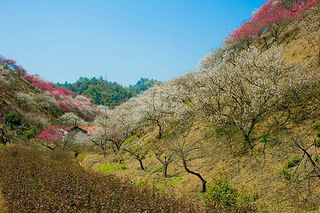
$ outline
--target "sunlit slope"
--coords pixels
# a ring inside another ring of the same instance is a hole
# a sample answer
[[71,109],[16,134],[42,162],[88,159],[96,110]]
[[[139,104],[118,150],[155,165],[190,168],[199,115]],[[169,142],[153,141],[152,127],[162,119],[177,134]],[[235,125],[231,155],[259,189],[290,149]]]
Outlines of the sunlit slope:
[[[319,179],[320,175],[319,154],[319,90],[319,52],[320,48],[319,31],[319,1],[287,1],[268,1],[267,6],[259,9],[270,15],[275,14],[279,17],[269,22],[257,22],[256,18],[244,23],[247,28],[259,26],[257,31],[240,31],[235,38],[232,33],[222,47],[211,52],[200,61],[199,70],[185,74],[148,90],[118,107],[112,112],[110,122],[116,122],[116,117],[126,116],[127,139],[121,145],[122,151],[115,154],[109,153],[106,163],[125,162],[128,168],[120,171],[116,169],[112,171],[120,175],[128,175],[133,179],[156,184],[161,188],[168,189],[173,185],[176,190],[186,190],[196,199],[198,193],[203,190],[204,179],[207,183],[208,189],[215,188],[213,178],[226,177],[240,189],[243,185],[252,195],[252,201],[259,206],[259,210],[276,211],[282,210],[286,212],[317,210],[320,203]],[[166,159],[170,159],[172,154],[173,159],[167,166],[167,178],[163,178]],[[146,154],[140,159],[145,164],[142,168],[138,153]],[[83,163],[90,164],[90,155]]]

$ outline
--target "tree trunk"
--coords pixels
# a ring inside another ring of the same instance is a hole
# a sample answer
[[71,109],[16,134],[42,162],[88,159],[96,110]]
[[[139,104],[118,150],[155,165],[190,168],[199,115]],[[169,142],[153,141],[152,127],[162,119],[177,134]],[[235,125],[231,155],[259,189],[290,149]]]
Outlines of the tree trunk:
[[269,49],[267,39],[266,37],[263,37],[264,41],[264,46],[267,48],[265,49]]
[[168,164],[163,164],[164,171],[163,172],[164,177],[167,178],[168,177],[167,172],[168,168]]
[[161,139],[162,137],[162,130],[163,132],[162,127],[159,121],[157,121],[158,129],[159,127],[159,133],[158,131],[159,135],[158,138]]
[[145,168],[144,167],[141,159],[136,159],[138,160],[140,164],[141,170],[145,170]]
[[42,143],[42,145],[51,150],[51,151],[55,151],[53,150],[57,147],[54,147],[54,148]]
[[183,163],[183,165],[185,169],[187,172],[196,176],[202,181],[202,189],[201,193],[205,193],[207,189],[206,188],[206,184],[207,182],[200,174],[190,170],[187,166],[187,163],[185,159],[182,159]]
[[6,145],[6,143],[3,137],[0,137],[0,144]]

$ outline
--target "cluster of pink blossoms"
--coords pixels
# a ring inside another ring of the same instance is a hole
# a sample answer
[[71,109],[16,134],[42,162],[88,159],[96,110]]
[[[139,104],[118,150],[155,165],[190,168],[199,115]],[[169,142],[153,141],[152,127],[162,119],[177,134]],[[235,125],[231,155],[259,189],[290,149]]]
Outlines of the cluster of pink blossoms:
[[320,2],[320,0],[301,0],[296,2],[289,6],[287,6],[291,4],[286,4],[287,0],[268,0],[265,4],[261,6],[251,19],[245,22],[237,29],[231,33],[225,43],[232,43],[236,41],[252,39],[258,38],[263,32],[271,29],[287,22],[301,18],[302,18],[305,13],[305,9],[310,7]]
[[[44,92],[48,92],[54,97],[55,97],[60,106],[60,109],[67,112],[72,111],[80,112],[81,111],[88,111],[97,113],[101,114],[102,112],[94,109],[95,105],[90,102],[90,97],[86,95],[81,98],[72,98],[73,92],[65,88],[60,87],[54,88],[51,82],[41,80],[39,77],[32,75],[27,75],[27,71],[20,65],[16,65],[16,61],[11,59],[7,59],[1,56],[0,57],[0,64],[6,66],[11,67],[11,69],[19,73],[19,75],[23,76],[27,81],[31,83],[31,86],[38,88]],[[1,122],[1,116],[0,119]]]
[[11,59],[5,59],[4,57],[0,56],[0,64],[2,64],[2,65],[11,67],[13,70],[18,72],[19,74],[19,75],[23,76],[27,73],[25,69],[20,65],[16,65],[16,61],[15,61]]

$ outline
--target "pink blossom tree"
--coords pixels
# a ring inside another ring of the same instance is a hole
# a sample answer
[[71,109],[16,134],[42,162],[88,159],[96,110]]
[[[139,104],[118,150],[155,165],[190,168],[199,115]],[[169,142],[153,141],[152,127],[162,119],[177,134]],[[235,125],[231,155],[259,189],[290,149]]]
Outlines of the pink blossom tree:
[[69,133],[66,129],[68,128],[60,125],[53,125],[55,126],[50,126],[48,127],[40,133],[37,137],[37,141],[38,141],[44,146],[49,149],[53,151],[54,150],[57,148],[59,148],[63,150],[67,149],[73,145],[73,140],[69,138],[68,139]]
[[61,101],[61,100],[57,101],[59,102],[60,108],[61,110],[69,112],[70,110],[67,104]]
[[251,44],[252,40],[260,37],[263,32],[268,32],[273,38],[274,36],[274,41],[278,42],[279,37],[284,30],[286,29],[290,22],[301,18],[304,16],[306,9],[307,9],[319,2],[319,0],[301,0],[297,1],[285,0],[269,0],[264,4],[260,7],[258,11],[254,13],[253,17],[249,20],[245,22],[238,28],[231,33],[228,38],[225,42],[227,44],[235,42],[245,41],[248,47]]

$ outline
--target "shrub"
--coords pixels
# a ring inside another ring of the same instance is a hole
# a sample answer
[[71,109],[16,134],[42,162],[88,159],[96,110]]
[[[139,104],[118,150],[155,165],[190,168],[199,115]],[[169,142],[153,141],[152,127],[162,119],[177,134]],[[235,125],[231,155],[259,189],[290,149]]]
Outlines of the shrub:
[[243,212],[253,212],[257,211],[256,205],[252,203],[253,201],[253,197],[249,191],[243,187],[240,191],[233,185],[224,177],[222,177],[213,180],[211,184],[208,185],[208,191],[204,194],[205,208],[208,210],[216,209],[217,212],[221,211],[222,212],[226,211]]
[[280,173],[282,177],[283,177],[287,180],[291,180],[292,179],[291,168],[296,167],[294,166],[298,165],[301,160],[302,159],[298,156],[294,156],[290,159],[289,159],[281,169]]
[[34,130],[32,129],[28,130],[26,130],[22,132],[22,134],[24,138],[29,140],[35,137],[35,135],[36,135]]
[[283,177],[287,180],[291,180],[292,176],[289,169],[285,167],[282,168],[280,173],[282,177]]
[[158,167],[160,168],[157,168],[151,171],[151,173],[159,173],[163,172],[164,168],[162,167]]
[[22,118],[20,113],[15,112],[11,112],[9,113],[4,116],[5,122],[9,123],[12,126],[17,126],[21,124],[21,120]]
[[319,123],[314,121],[315,124],[313,126],[316,132],[317,137],[316,138],[315,142],[315,146],[320,147],[320,124]]
[[292,157],[289,161],[286,162],[286,167],[289,168],[295,167],[300,161],[302,159],[298,156],[296,156]]

